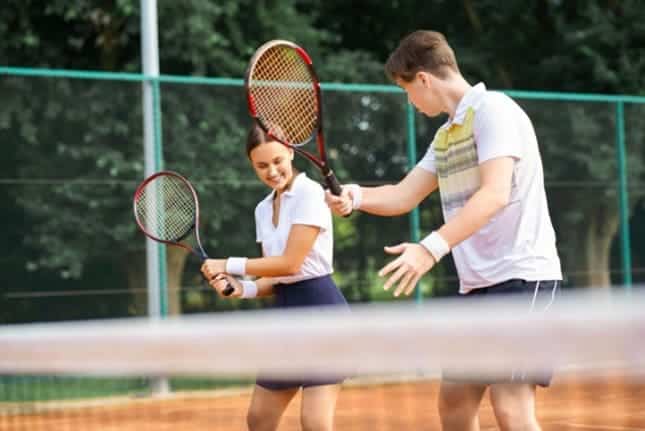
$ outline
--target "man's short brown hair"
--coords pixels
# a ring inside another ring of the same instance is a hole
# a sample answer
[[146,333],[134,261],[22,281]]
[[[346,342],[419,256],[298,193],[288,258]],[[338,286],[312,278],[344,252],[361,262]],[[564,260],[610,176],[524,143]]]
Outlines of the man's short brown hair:
[[448,70],[459,73],[459,70],[454,53],[443,34],[434,31],[418,30],[405,37],[388,59],[385,65],[385,71],[389,78],[395,82],[399,79],[408,82],[412,81],[419,71],[426,71],[444,79]]

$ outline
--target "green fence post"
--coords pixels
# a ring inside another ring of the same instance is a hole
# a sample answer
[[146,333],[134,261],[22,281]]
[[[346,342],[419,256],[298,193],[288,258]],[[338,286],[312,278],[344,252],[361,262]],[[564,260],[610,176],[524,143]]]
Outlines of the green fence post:
[[[417,160],[416,141],[415,114],[413,106],[408,102],[406,108],[407,130],[407,151],[408,165],[409,169],[413,169],[416,165]],[[412,242],[420,242],[419,213],[418,206],[410,214],[410,237]],[[421,303],[423,299],[423,293],[419,282],[415,292],[415,300],[417,303]]]
[[626,151],[625,138],[624,102],[619,100],[616,104],[616,152],[619,183],[619,188],[618,192],[619,202],[620,236],[621,246],[621,255],[623,279],[624,288],[630,292],[632,283],[630,238],[629,225],[629,215],[627,177]]

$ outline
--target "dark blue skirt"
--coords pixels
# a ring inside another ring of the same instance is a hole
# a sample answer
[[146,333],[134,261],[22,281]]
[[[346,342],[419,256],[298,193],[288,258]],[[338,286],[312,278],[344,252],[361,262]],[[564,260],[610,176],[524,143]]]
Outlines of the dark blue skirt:
[[[347,302],[330,275],[326,275],[289,284],[278,284],[274,286],[274,308],[305,307],[321,307],[334,306],[349,310]],[[308,378],[303,376],[303,378],[285,380],[257,378],[256,384],[270,390],[281,390],[293,388],[327,385],[340,383],[345,379],[341,377],[319,378]]]

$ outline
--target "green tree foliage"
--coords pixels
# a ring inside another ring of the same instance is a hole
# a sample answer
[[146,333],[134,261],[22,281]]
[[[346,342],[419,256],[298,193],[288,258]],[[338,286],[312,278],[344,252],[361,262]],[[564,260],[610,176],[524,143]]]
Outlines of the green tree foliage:
[[[96,259],[120,271],[94,274],[137,289],[135,305],[126,313],[145,313],[143,242],[132,221],[131,195],[143,174],[141,132],[140,83],[130,82],[10,77],[1,82],[5,104],[0,116],[3,134],[11,138],[17,162],[6,177],[27,179],[12,195],[31,222],[29,229],[24,229],[24,243],[36,251],[21,265],[32,271],[56,270],[61,279],[79,279]],[[245,111],[243,89],[162,83],[162,111],[166,167],[187,174],[197,185],[202,202],[207,248],[215,254],[257,254],[252,228],[253,205],[265,192],[254,178],[244,155],[242,144],[250,123]],[[200,1],[160,2],[159,23],[162,71],[167,74],[192,74],[240,77],[253,51],[264,41],[275,38],[297,40],[317,58],[327,34],[311,25],[309,14],[302,14],[290,2],[230,2],[223,5]],[[137,71],[139,67],[139,18],[138,1],[120,1],[104,3],[80,2],[73,5],[58,1],[39,11],[32,2],[12,2],[13,8],[3,9],[5,26],[0,29],[7,43],[0,48],[13,65],[40,67]],[[362,63],[368,67],[366,56],[356,52],[340,52],[326,64],[321,62],[320,72],[343,70],[342,64],[358,64],[354,59],[362,55]],[[170,271],[183,268],[185,257],[169,252]],[[177,290],[171,296],[171,309],[178,313],[181,305]],[[190,277],[184,282],[199,283]],[[379,67],[373,61],[370,69]],[[49,34],[55,30],[55,40]]]
[[[266,40],[280,38],[297,41],[309,51],[323,82],[385,83],[382,63],[404,34],[421,27],[444,31],[455,48],[464,74],[470,81],[485,80],[491,88],[640,94],[644,85],[642,47],[645,40],[645,11],[637,0],[611,1],[546,0],[497,2],[492,0],[359,2],[297,0],[223,1],[188,0],[180,2],[159,2],[160,71],[165,74],[240,78],[253,51]],[[1,261],[16,291],[123,285],[143,289],[143,241],[132,222],[130,199],[135,186],[142,177],[141,85],[137,82],[1,77],[0,137],[5,147],[0,194],[4,202],[2,239],[10,251]],[[202,201],[206,245],[211,254],[256,254],[252,229],[253,206],[266,193],[246,162],[242,145],[249,124],[242,88],[166,83],[161,85],[165,167],[187,174],[197,185]],[[613,105],[518,100],[533,117],[541,143],[550,200],[565,264],[571,274],[599,268],[600,277],[585,275],[573,280],[577,285],[608,282],[609,251],[615,241],[617,224]],[[6,0],[0,8],[0,61],[1,65],[129,72],[140,72],[140,13],[138,0],[64,1]],[[334,169],[341,180],[372,184],[396,181],[407,172],[404,94],[329,92],[324,93],[325,130]],[[336,276],[352,300],[375,299],[373,272],[387,260],[380,247],[407,239],[407,218],[387,220],[365,215],[336,220]],[[626,107],[630,181],[633,185],[643,180],[643,131],[639,123],[641,107]],[[219,302],[210,292],[196,289],[174,298],[175,311],[225,306],[240,307],[242,303]],[[145,313],[145,290],[136,290],[121,298],[113,309],[103,304],[96,316]],[[82,316],[83,297],[59,317],[21,301],[25,309],[0,302],[6,313],[54,318]],[[418,119],[418,145],[420,157],[441,120]],[[422,205],[422,232],[441,222],[436,201]],[[199,286],[195,261],[189,260],[183,284]],[[445,263],[426,280],[444,275],[453,289],[452,269]],[[186,256],[170,256],[179,271],[186,262]],[[633,203],[640,199],[640,188],[631,188]],[[316,172],[303,162],[300,166],[316,178]],[[355,7],[370,13],[355,14]]]
[[[622,94],[642,94],[645,87],[645,63],[641,54],[645,36],[645,10],[640,1],[608,1],[546,0],[497,2],[492,0],[374,2],[360,1],[361,9],[371,11],[348,21],[331,19],[349,13],[350,5],[342,2],[325,2],[318,23],[322,25],[328,23],[335,32],[334,45],[369,51],[383,61],[403,35],[421,28],[443,31],[455,49],[462,72],[472,83],[483,79],[492,89]],[[606,285],[610,283],[610,247],[617,239],[618,226],[615,139],[615,106],[607,103],[545,102],[517,99],[533,119],[540,142],[551,208],[559,238],[559,246],[570,285]],[[641,184],[645,175],[643,129],[638,118],[642,110],[639,105],[628,106],[626,112],[629,181],[632,185],[630,199],[632,207],[643,197]],[[435,126],[420,136],[419,147],[424,149]],[[623,279],[617,271],[612,278],[616,283]],[[421,119],[420,129],[427,129]]]

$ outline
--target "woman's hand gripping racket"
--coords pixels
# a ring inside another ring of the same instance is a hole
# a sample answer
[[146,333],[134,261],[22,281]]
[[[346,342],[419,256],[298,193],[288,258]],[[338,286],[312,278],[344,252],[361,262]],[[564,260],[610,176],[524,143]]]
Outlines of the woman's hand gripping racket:
[[[305,157],[319,168],[330,191],[337,196],[341,194],[342,188],[328,164],[325,149],[322,124],[322,109],[320,83],[316,75],[309,55],[300,47],[292,42],[281,40],[274,40],[261,45],[251,59],[245,77],[245,85],[249,111],[263,130],[275,140],[294,149],[298,153]],[[315,139],[317,143],[318,157],[300,148]]]
[[[184,177],[174,172],[168,171],[161,171],[146,178],[137,188],[134,195],[134,213],[137,224],[144,234],[155,241],[181,247],[191,252],[200,258],[202,262],[208,258],[201,243],[199,232],[199,206],[197,194],[191,183]],[[224,296],[229,296],[235,289],[229,284],[223,291]]]

